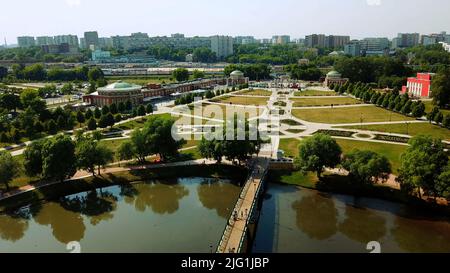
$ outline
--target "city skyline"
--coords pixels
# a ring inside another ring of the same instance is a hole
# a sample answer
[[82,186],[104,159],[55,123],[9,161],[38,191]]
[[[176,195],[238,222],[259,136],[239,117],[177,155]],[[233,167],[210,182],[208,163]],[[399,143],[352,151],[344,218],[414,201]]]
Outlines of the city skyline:
[[[14,12],[0,17],[0,25],[9,27],[0,30],[0,38],[6,38],[9,44],[16,44],[18,36],[53,36],[65,34],[73,34],[81,38],[85,31],[96,30],[102,38],[117,35],[128,35],[135,32],[144,32],[152,36],[169,36],[173,33],[183,33],[187,36],[212,36],[217,34],[234,36],[251,35],[257,38],[269,38],[275,35],[289,35],[293,38],[300,38],[313,33],[337,35],[350,35],[353,40],[368,37],[395,37],[397,33],[410,32],[417,32],[421,34],[437,33],[441,31],[446,31],[445,27],[450,25],[450,18],[445,16],[445,12],[450,9],[450,3],[444,0],[434,0],[432,5],[418,1],[357,0],[341,1],[330,0],[304,1],[280,0],[275,6],[268,0],[259,1],[257,6],[253,0],[244,3],[234,0],[223,3],[212,3],[202,0],[197,0],[193,6],[178,0],[172,0],[161,3],[150,1],[132,0],[126,13],[118,1],[52,0],[45,0],[35,3],[26,3],[28,7],[23,13],[22,17],[13,16]],[[23,8],[24,0],[5,3],[7,11]],[[48,10],[53,12],[48,16],[43,16],[35,10]],[[100,12],[106,3],[108,7],[108,13]],[[406,6],[414,4],[415,10],[408,10]],[[422,16],[424,10],[433,16]],[[233,20],[228,20],[227,14],[233,14]],[[365,23],[357,23],[364,17]],[[201,16],[192,16],[200,11]],[[339,24],[334,23],[336,18],[340,20]]]

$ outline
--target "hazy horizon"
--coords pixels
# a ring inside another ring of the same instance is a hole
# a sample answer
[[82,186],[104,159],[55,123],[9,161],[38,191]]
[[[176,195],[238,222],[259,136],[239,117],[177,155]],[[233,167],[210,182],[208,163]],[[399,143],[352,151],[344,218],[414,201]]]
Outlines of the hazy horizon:
[[450,1],[444,0],[421,1],[415,0],[317,0],[313,1],[295,0],[248,0],[244,1],[232,0],[220,2],[208,0],[195,0],[191,1],[175,0],[156,1],[152,0],[129,0],[125,2],[118,0],[48,0],[34,1],[16,0],[2,3],[3,10],[7,12],[0,17],[0,37],[2,45],[5,36],[9,44],[17,44],[17,36],[52,36],[68,34],[78,35],[80,39],[84,32],[94,30],[98,31],[100,37],[109,37],[115,35],[128,35],[135,32],[144,32],[152,36],[169,36],[173,33],[182,33],[188,36],[204,36],[221,35],[242,36],[249,35],[258,38],[269,38],[273,35],[289,35],[293,38],[302,38],[306,35],[314,33],[341,35],[350,35],[353,40],[368,37],[384,37],[393,38],[400,32],[415,32],[427,34],[450,30],[450,17],[446,15],[450,7]]

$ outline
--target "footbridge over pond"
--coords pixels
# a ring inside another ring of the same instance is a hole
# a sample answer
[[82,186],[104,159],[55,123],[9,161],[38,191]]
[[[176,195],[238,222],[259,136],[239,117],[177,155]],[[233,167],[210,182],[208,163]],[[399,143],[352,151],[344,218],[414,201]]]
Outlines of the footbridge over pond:
[[257,223],[258,216],[258,203],[263,192],[264,185],[269,167],[270,159],[262,158],[258,158],[253,161],[250,174],[243,187],[241,193],[225,228],[221,239],[217,248],[217,253],[235,253],[246,252],[248,249],[249,242],[254,235],[255,227],[252,232],[249,228]]

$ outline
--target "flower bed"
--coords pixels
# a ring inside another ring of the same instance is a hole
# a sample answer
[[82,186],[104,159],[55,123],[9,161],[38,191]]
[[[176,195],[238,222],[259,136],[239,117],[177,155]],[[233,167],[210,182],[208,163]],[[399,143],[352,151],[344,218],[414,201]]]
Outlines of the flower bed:
[[356,133],[352,131],[348,131],[330,130],[319,130],[314,134],[323,133],[321,134],[326,134],[332,136],[347,137],[351,137]]

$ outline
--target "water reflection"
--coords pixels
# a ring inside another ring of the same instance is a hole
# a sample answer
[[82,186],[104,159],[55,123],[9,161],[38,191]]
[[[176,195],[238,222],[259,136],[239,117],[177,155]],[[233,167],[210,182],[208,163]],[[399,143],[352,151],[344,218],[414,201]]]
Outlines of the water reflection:
[[51,226],[53,236],[60,242],[65,244],[72,241],[82,241],[86,227],[84,223],[83,218],[80,214],[72,211],[67,210],[58,203],[52,202],[44,204],[41,210],[34,218],[35,221],[41,225]]
[[297,227],[307,234],[309,237],[321,240],[327,239],[333,236],[337,231],[337,210],[332,199],[323,195],[315,194],[304,197],[300,200],[295,201],[292,205],[292,209],[296,212],[296,221]]
[[184,185],[178,184],[149,183],[148,183],[133,185],[136,191],[135,194],[130,194],[125,197],[125,201],[129,204],[134,204],[137,211],[145,212],[148,207],[154,212],[160,214],[174,214],[179,208],[179,201],[184,197],[189,196],[189,190]]
[[80,213],[89,217],[90,223],[95,226],[102,221],[106,221],[113,218],[113,214],[112,212],[116,210],[117,206],[117,197],[113,194],[107,191],[100,190],[93,190],[85,194],[80,194],[70,197],[62,198],[60,202],[61,206],[67,210],[75,212]]
[[4,214],[6,215],[0,215],[0,237],[1,239],[10,241],[14,242],[21,239],[25,234],[25,233],[28,228],[28,220],[18,216],[12,215],[8,215]]
[[346,235],[347,237],[351,239],[359,242],[365,244],[371,241],[377,241],[386,235],[386,219],[383,217],[374,213],[373,211],[363,208],[346,205],[345,212],[346,218],[343,222],[339,224],[339,231]]
[[428,220],[421,220],[419,221],[414,219],[401,217],[396,217],[394,227],[391,231],[398,245],[404,250],[410,252],[450,252],[450,223],[445,223]]
[[220,217],[224,218],[228,218],[230,214],[229,204],[236,202],[236,193],[237,195],[240,189],[235,186],[231,185],[230,183],[220,182],[220,180],[214,179],[208,179],[201,183],[197,188],[199,199],[205,208],[214,209]]

